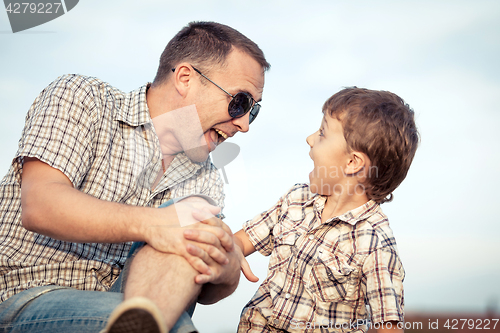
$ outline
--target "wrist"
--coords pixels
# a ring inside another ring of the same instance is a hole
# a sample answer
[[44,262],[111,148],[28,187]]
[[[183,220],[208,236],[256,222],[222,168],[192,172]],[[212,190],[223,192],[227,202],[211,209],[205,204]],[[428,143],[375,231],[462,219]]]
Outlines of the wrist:
[[126,221],[128,221],[125,226],[128,240],[135,241],[140,241],[147,242],[147,235],[148,227],[153,218],[152,214],[154,213],[151,208],[147,207],[126,206],[125,212],[125,216],[127,216]]
[[237,245],[239,250],[243,253],[244,248],[243,243],[237,236],[233,234],[233,236],[232,234],[234,244]]
[[147,243],[150,243],[151,238],[156,236],[155,235],[159,232],[159,228],[169,226],[175,226],[179,227],[179,221],[174,205],[170,205],[170,206],[158,208],[144,207],[142,212],[141,212],[135,228],[136,230],[136,237],[139,241],[143,241]]

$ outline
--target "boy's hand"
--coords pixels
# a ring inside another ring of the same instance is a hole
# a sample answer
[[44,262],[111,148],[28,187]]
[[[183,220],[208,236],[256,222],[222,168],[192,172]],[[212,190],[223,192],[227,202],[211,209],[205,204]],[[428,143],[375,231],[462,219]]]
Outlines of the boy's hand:
[[254,283],[259,281],[259,277],[255,276],[250,267],[239,246],[235,246],[237,252],[240,257],[240,260],[241,270],[245,276],[247,280]]
[[[200,225],[204,225],[214,231],[220,228],[222,232],[218,231],[215,235],[219,238],[221,242],[221,246],[226,250],[224,251],[230,252],[234,250],[233,234],[230,228],[219,218],[206,211],[196,210],[191,212],[194,219],[200,222]],[[187,238],[188,239],[200,242],[203,242],[197,239]],[[228,237],[224,237],[227,235]]]
[[[222,246],[226,252],[235,252],[234,254],[226,253],[231,256],[235,255],[239,261],[240,268],[247,279],[252,282],[256,282],[260,279],[254,275],[242,251],[239,246],[234,246],[234,236],[230,228],[220,219],[216,217],[207,215],[206,212],[201,212],[197,211],[193,213],[193,217],[198,220],[201,220],[201,223],[206,225],[224,230],[227,234],[231,236],[231,240],[224,238],[220,238]],[[184,234],[186,239],[198,242],[203,242],[199,235],[191,233]],[[191,247],[190,253],[199,255],[201,251],[197,251]],[[195,280],[200,281],[204,281],[207,279],[202,277],[203,273]],[[210,283],[214,281],[206,281]]]

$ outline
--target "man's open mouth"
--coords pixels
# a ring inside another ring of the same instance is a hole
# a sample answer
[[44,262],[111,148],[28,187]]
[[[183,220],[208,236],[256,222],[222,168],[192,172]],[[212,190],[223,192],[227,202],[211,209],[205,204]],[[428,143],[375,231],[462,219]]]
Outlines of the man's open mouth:
[[218,143],[221,143],[228,138],[228,135],[220,130],[215,128],[214,129],[215,131],[218,135]]

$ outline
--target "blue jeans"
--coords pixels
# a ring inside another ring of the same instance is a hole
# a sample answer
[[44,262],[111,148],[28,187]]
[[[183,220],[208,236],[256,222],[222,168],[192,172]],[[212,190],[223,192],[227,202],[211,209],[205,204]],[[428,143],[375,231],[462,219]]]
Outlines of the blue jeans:
[[[52,285],[32,288],[16,294],[0,304],[0,333],[7,332],[35,332],[40,333],[45,332],[49,333],[78,332],[98,333],[104,328],[111,313],[123,300],[122,283],[126,278],[132,259],[137,251],[141,249],[144,243],[134,243],[131,249],[124,269],[117,280],[108,292],[76,290],[72,288]],[[170,333],[178,333],[196,332],[196,329],[191,320],[191,316],[194,310],[194,304],[188,311],[183,313]],[[172,199],[159,207],[165,207],[173,203]]]

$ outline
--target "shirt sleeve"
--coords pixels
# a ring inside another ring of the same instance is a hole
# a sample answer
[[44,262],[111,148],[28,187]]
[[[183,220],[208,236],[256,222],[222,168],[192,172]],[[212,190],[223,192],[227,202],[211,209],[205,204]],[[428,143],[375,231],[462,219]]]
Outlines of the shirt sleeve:
[[286,200],[288,193],[285,196],[281,197],[275,205],[268,210],[258,215],[251,220],[248,221],[243,224],[243,229],[249,238],[255,249],[265,256],[270,256],[274,246],[273,228],[279,220],[283,209],[283,204]]
[[405,274],[404,269],[398,255],[393,249],[387,248],[380,248],[369,255],[363,266],[363,272],[366,278],[366,297],[371,310],[372,322],[375,323],[391,321],[404,322],[404,299],[403,282]]
[[88,112],[88,94],[82,86],[84,80],[75,76],[64,76],[59,78],[41,92],[32,105],[28,113],[16,157],[19,164],[23,164],[23,157],[34,157],[63,172],[76,188],[81,183],[91,163],[92,153],[92,142],[93,128],[91,118]]

